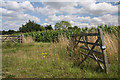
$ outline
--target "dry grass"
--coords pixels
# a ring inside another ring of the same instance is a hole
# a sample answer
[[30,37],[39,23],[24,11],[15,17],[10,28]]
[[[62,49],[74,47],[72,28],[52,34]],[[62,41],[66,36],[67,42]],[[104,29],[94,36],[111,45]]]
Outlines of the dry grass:
[[[119,53],[118,52],[118,38],[113,34],[109,34],[104,32],[104,36],[103,34],[104,38],[103,36],[104,40],[104,43],[106,47],[106,52],[110,54],[110,55],[115,54]],[[94,43],[95,43],[96,39],[97,41],[97,36],[90,36],[89,38],[88,36],[88,41]],[[80,44],[77,46],[82,46],[84,44]],[[90,48],[92,46],[91,44]],[[98,47],[97,46],[97,48],[98,48]]]
[[[108,59],[109,64],[113,59],[113,61],[117,60],[118,62],[118,38],[113,34],[111,34],[104,32],[103,36],[104,40],[104,43],[106,47],[106,51]],[[80,55],[76,53],[78,53],[82,52],[86,53],[89,52],[79,48],[81,47],[79,46],[86,46],[82,43],[79,43],[77,47],[76,46],[75,51],[72,52],[72,56],[73,60],[75,57],[75,61],[77,57],[78,58],[81,59],[81,57],[79,57]],[[97,36],[88,36],[88,42],[90,42],[95,43],[97,39]],[[102,52],[100,48],[100,46],[96,46],[94,50],[96,50]],[[95,54],[96,56],[102,59],[102,56],[100,55]],[[70,48],[71,46],[71,50],[74,45],[74,44],[75,43],[71,44]],[[92,47],[94,45],[89,45],[89,47]],[[76,62],[79,63],[79,61]]]
[[[91,68],[93,67],[89,67],[90,70],[85,69],[83,65],[83,69],[84,68],[86,72],[84,72],[84,70],[79,67],[74,66],[73,61],[69,60],[68,56],[69,52],[70,52],[67,47],[69,46],[71,50],[71,46],[69,44],[73,43],[65,37],[61,36],[59,36],[59,42],[57,43],[41,43],[27,44],[15,47],[16,46],[6,48],[3,48],[3,67],[4,77],[11,77],[12,75],[16,77],[17,78],[21,78],[34,77],[47,78],[51,78],[55,77],[55,78],[59,77],[64,78],[64,77],[66,78],[70,76],[72,78],[76,77],[80,78],[97,77],[107,77],[108,75],[98,72],[93,72],[95,71]],[[25,37],[25,43],[30,43],[35,41],[30,37],[27,37],[26,39]],[[113,65],[113,70],[111,77],[118,76],[113,72],[117,71],[116,64],[115,67]],[[111,40],[111,37],[114,42],[110,43],[111,45],[108,46],[110,46],[113,44],[117,44],[114,40],[115,38],[115,36],[112,38],[113,36],[112,35],[109,39]],[[96,38],[95,37],[93,38],[87,38],[91,41],[95,41]],[[42,53],[46,53],[45,52],[47,53],[46,57],[44,59]],[[106,40],[105,38],[105,43],[107,43],[108,44],[108,37]],[[107,53],[111,52],[111,50],[110,49]],[[107,37],[111,35],[108,34],[108,35],[106,34]],[[7,74],[8,71],[11,74]],[[78,55],[79,57],[79,52]],[[117,45],[113,45],[115,46]],[[68,54],[66,54],[67,52]],[[111,54],[113,54],[112,52]],[[74,58],[76,58],[75,56]],[[78,59],[77,61],[79,61]],[[86,65],[88,65],[87,63]]]
[[69,44],[69,39],[66,38],[68,37],[59,36],[58,39],[59,40],[58,44],[60,44],[62,46],[68,46]]
[[113,34],[104,33],[104,42],[106,47],[107,47],[106,51],[108,51],[106,52],[110,54],[110,55],[118,53],[118,42],[117,37]]
[[108,56],[108,60],[110,64],[111,61],[113,61],[117,60],[118,62],[118,41],[117,37],[113,34],[104,33],[104,41],[106,48],[106,52]]
[[34,41],[32,37],[25,37],[24,39],[24,43],[33,43]]

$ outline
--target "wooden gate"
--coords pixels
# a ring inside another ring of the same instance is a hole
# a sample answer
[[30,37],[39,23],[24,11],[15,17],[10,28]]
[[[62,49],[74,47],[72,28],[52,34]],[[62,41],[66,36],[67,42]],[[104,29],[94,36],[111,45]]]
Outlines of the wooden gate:
[[24,35],[18,35],[14,36],[10,35],[1,35],[0,38],[1,43],[2,42],[6,42],[11,41],[15,43],[23,43],[24,41]]
[[[108,62],[105,49],[106,49],[105,45],[104,44],[103,34],[102,29],[98,29],[98,33],[86,33],[76,34],[72,34],[72,40],[74,44],[73,50],[75,50],[75,47],[76,49],[79,43],[83,43],[84,45],[84,47],[80,47],[80,48],[88,51],[88,53],[87,54],[83,52],[79,53],[85,56],[81,61],[80,64],[82,64],[88,57],[96,61],[100,68],[101,69],[105,71],[107,74],[108,72]],[[98,39],[94,42],[93,43],[88,41],[88,35],[89,37],[92,36],[96,36],[97,38]],[[97,54],[101,54],[102,55],[102,59],[100,59],[94,54],[96,53]],[[99,46],[101,50],[101,53],[100,51],[94,50],[96,46]],[[105,66],[100,65],[102,64]],[[90,47],[91,44],[92,47]]]

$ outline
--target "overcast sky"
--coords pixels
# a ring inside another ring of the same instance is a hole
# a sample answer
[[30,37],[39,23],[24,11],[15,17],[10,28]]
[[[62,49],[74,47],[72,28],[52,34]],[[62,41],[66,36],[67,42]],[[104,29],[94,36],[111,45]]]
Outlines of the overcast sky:
[[[0,13],[2,13],[2,15],[0,15],[0,23],[2,23],[2,29],[5,30],[14,29],[12,30],[17,30],[23,25],[21,24],[25,24],[28,20],[32,20],[41,25],[45,25],[50,24],[54,27],[55,23],[60,21],[63,20],[68,21],[70,22],[72,26],[87,27],[95,27],[98,25],[104,24],[111,25],[118,25],[118,3],[116,2],[120,0],[114,0],[106,2],[99,2],[99,0],[86,0],[82,1],[80,0],[72,2],[71,2],[68,0],[65,2],[55,2],[55,0],[51,2],[47,2],[47,0],[44,2],[43,0],[41,3],[41,0],[39,2],[38,0],[34,2],[32,0],[28,1],[23,0],[19,0],[19,2],[16,0],[10,1],[12,0],[3,0],[5,1],[0,1],[0,3],[3,3],[0,6]],[[59,0],[62,1],[64,0]]]

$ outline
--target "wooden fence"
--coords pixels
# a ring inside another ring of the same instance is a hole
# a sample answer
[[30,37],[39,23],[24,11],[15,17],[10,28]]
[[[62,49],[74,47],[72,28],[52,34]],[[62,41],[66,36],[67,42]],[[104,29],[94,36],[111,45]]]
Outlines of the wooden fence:
[[[108,72],[108,62],[105,49],[106,49],[105,45],[104,44],[103,34],[102,29],[98,29],[98,32],[96,33],[86,33],[76,34],[72,34],[72,40],[74,44],[73,50],[75,50],[75,47],[76,49],[79,43],[83,43],[84,45],[84,47],[80,47],[80,48],[88,51],[88,53],[87,54],[83,52],[81,52],[79,53],[85,56],[81,61],[80,64],[82,64],[88,57],[96,61],[100,68],[101,69],[105,71],[107,74]],[[91,37],[92,36],[96,36],[97,38],[98,39],[94,42],[93,43],[88,41],[88,36]],[[96,46],[99,46],[101,51],[102,52],[95,50],[94,50]],[[96,53],[97,54],[101,54],[102,55],[102,59],[98,58],[95,54]],[[90,47],[91,44],[92,47]]]
[[11,41],[15,43],[24,43],[24,35],[14,35],[16,36],[8,35],[0,35],[0,41],[5,42]]

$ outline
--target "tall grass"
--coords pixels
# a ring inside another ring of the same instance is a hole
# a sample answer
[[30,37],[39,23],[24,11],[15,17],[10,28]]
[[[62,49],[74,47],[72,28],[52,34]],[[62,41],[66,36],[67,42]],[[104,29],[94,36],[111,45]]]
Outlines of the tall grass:
[[24,41],[24,44],[30,43],[34,43],[35,40],[30,36],[26,37],[25,37],[23,41]]
[[[109,34],[108,32],[104,32],[104,42],[106,47],[106,51],[109,64],[110,72],[110,73],[114,72],[118,72],[118,39],[117,39],[118,37],[113,34]],[[69,50],[70,56],[73,61],[75,66],[79,66],[81,69],[85,70],[89,69],[88,70],[94,69],[93,70],[101,73],[100,70],[101,72],[100,68],[99,68],[97,63],[93,60],[89,58],[85,59],[87,60],[85,61],[81,64],[80,63],[84,58],[86,56],[84,56],[80,54],[81,52],[85,53],[89,53],[87,52],[89,51],[81,49],[80,46],[86,46],[82,43],[79,43],[77,47],[73,50],[73,46],[75,46],[74,43],[72,45],[72,41],[69,47],[70,48]],[[88,37],[88,41],[91,42],[95,42],[97,39],[97,37]],[[98,57],[97,58],[103,59],[102,54],[101,55],[99,54],[94,54]],[[95,47],[95,51],[96,50],[101,52],[100,47]],[[88,46],[92,47],[91,45]],[[117,74],[114,75],[117,76]]]
[[[82,59],[82,55],[80,55],[80,51],[86,52],[88,51],[84,51],[78,47],[80,46],[84,46],[83,44],[79,44],[76,50],[74,52],[72,49],[74,44],[72,44],[72,41],[65,36],[64,35],[58,36],[58,39],[54,42],[49,43],[49,42],[44,43],[40,42],[36,42],[30,37],[26,38],[25,44],[4,43],[3,42],[2,48],[3,52],[2,54],[3,60],[3,65],[2,70],[3,68],[3,74],[2,74],[4,78],[117,78],[118,76],[117,71],[118,73],[118,54],[117,37],[108,33],[104,33],[104,41],[107,48],[106,50],[108,58],[109,58],[109,63],[110,73],[108,74],[101,72],[96,62],[89,58],[81,65],[78,65],[81,59]],[[91,42],[95,42],[96,38],[97,37],[92,37],[91,39],[90,37],[88,38]],[[47,53],[48,54],[43,54],[43,53]]]

